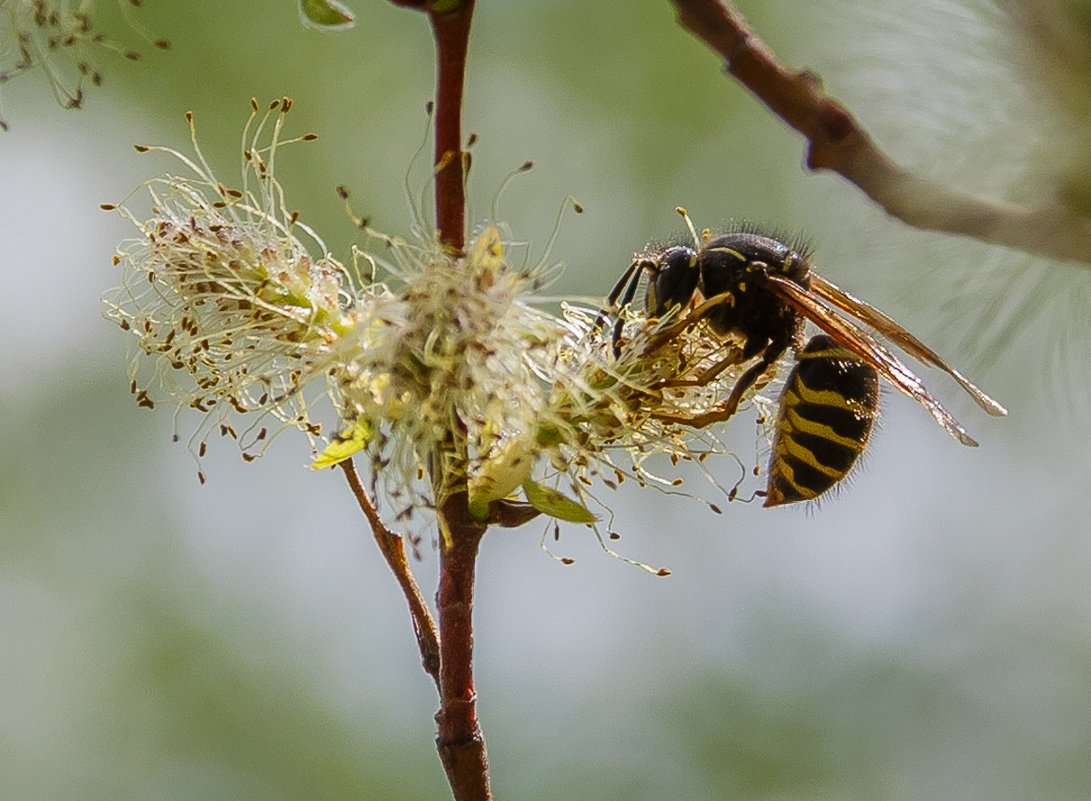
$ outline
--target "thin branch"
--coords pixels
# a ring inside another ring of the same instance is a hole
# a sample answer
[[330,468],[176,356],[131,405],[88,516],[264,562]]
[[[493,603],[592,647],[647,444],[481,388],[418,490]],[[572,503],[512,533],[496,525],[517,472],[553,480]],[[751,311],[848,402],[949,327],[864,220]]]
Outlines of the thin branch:
[[487,801],[491,798],[486,747],[476,713],[476,695],[473,676],[473,625],[472,614],[475,566],[479,543],[487,526],[473,519],[469,512],[467,495],[462,491],[448,496],[438,511],[441,529],[439,589],[436,596],[441,636],[440,683],[441,707],[437,713],[437,747],[457,801]]
[[[487,527],[470,516],[464,478],[462,491],[452,487],[440,501],[437,517],[440,528],[440,575],[436,601],[440,628],[440,709],[436,712],[437,747],[456,801],[489,801],[491,794],[485,741],[476,714],[476,694],[473,677],[473,631],[472,606],[478,545]],[[465,245],[465,157],[462,148],[462,106],[467,52],[474,0],[432,0],[428,8],[437,50],[435,174],[436,186],[436,216],[439,239],[453,254],[461,254]],[[450,475],[433,477],[437,486],[457,475],[463,475],[466,454],[455,452],[453,463],[443,467]]]
[[[453,453],[451,463],[442,465],[447,475],[431,477],[437,488],[442,487],[437,514],[440,530],[440,573],[437,600],[440,652],[438,682],[441,706],[437,712],[437,748],[456,801],[490,801],[491,795],[485,741],[476,716],[476,695],[473,678],[473,631],[472,610],[476,559],[479,543],[488,526],[470,516],[464,478],[466,455],[464,451]],[[467,53],[474,0],[393,0],[397,3],[428,12],[438,52],[435,110],[435,165],[436,221],[439,240],[454,257],[462,254],[465,246],[465,155],[462,149],[462,105]]]
[[465,245],[465,161],[461,135],[461,121],[466,60],[474,0],[454,0],[454,2],[431,2],[429,12],[437,49],[437,67],[435,165],[437,227],[441,242],[456,254],[461,253]]
[[364,515],[367,519],[379,548],[402,590],[408,604],[421,656],[423,668],[433,679],[439,689],[440,648],[436,625],[427,604],[410,568],[405,551],[403,538],[386,527],[363,487],[353,461],[347,458],[340,465]]
[[732,4],[718,0],[672,0],[678,9],[680,23],[725,59],[727,71],[792,127],[808,138],[807,167],[833,170],[857,186],[889,214],[915,227],[967,236],[1034,254],[1066,261],[1091,263],[1091,219],[1058,202],[1034,210],[961,192],[910,173],[881,152],[850,111],[824,91],[820,77],[808,71],[794,72],[780,64],[770,49],[754,35]]

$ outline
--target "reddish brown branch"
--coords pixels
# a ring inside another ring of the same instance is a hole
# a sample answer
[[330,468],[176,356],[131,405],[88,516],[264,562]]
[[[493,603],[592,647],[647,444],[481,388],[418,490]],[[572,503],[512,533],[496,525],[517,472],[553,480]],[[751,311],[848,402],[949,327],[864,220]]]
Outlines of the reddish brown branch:
[[402,537],[389,530],[382,521],[361,482],[352,460],[348,459],[340,463],[355,497],[369,524],[381,552],[399,584],[408,604],[424,668],[439,687],[440,646],[435,622],[413,575],[406,556]]
[[390,0],[396,5],[425,11],[429,16],[437,49],[437,77],[435,105],[435,162],[436,222],[440,241],[456,255],[463,251],[465,244],[465,154],[462,148],[461,125],[463,94],[469,35],[475,0]]
[[[440,705],[437,715],[437,747],[456,801],[488,801],[491,797],[485,742],[476,715],[476,695],[473,679],[473,630],[472,611],[476,558],[479,544],[487,526],[470,517],[464,479],[461,492],[456,487],[440,499],[440,574],[437,601],[440,652],[438,682]],[[440,242],[454,255],[461,255],[465,246],[465,157],[462,148],[462,104],[467,52],[474,0],[393,0],[428,12],[437,45],[437,81],[435,108],[435,167],[436,221]],[[454,453],[452,475],[432,476],[435,486],[449,487],[453,476],[465,474],[456,466],[467,459],[465,453]]]
[[440,682],[441,707],[437,713],[437,747],[456,798],[460,801],[486,801],[491,798],[485,742],[476,714],[476,694],[473,677],[473,627],[472,614],[475,564],[479,544],[487,526],[471,518],[466,493],[456,493],[446,498],[439,511],[441,531],[439,588],[437,594],[437,605],[441,635]]
[[461,253],[465,244],[465,170],[461,120],[466,60],[474,0],[457,0],[453,2],[431,2],[429,12],[437,49],[437,83],[435,119],[435,178],[437,225],[440,239],[452,252]]
[[881,152],[847,108],[824,92],[820,78],[811,72],[794,72],[781,65],[771,51],[751,32],[733,5],[717,0],[674,0],[681,24],[725,59],[727,71],[786,122],[809,140],[807,163],[811,169],[832,169],[854,184],[891,215],[914,227],[968,236],[1050,258],[1088,263],[1091,259],[1091,219],[1058,202],[1034,210],[974,196],[912,174]]

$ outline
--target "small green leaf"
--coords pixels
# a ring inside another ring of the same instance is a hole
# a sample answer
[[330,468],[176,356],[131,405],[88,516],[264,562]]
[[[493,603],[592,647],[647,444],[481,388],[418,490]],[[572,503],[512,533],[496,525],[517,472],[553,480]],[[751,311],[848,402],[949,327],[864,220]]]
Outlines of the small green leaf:
[[489,515],[489,503],[506,497],[528,479],[538,452],[525,437],[510,437],[490,451],[489,458],[480,464],[471,475],[468,482],[469,508],[472,515],[479,521],[487,520]]
[[355,15],[349,8],[336,0],[299,0],[299,11],[301,20],[305,26],[324,31],[342,30],[353,27],[355,21]]
[[476,497],[471,494],[468,504],[469,512],[474,519],[480,522],[487,522],[490,516],[490,501],[480,496]]
[[349,428],[344,431],[328,445],[310,466],[311,470],[316,470],[335,465],[349,458],[367,446],[374,436],[374,429],[368,419],[360,418]]
[[593,523],[597,518],[583,505],[567,497],[555,489],[549,488],[528,479],[521,484],[528,501],[534,508],[547,515],[564,521],[578,523]]

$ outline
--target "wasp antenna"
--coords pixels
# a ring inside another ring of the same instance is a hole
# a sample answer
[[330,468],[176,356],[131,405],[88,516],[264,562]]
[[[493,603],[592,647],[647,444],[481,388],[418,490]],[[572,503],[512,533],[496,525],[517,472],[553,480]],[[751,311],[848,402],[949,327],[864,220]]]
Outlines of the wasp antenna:
[[701,241],[698,237],[696,230],[686,209],[681,206],[676,207],[676,212],[680,214],[685,222],[688,230],[693,240],[694,246],[698,248],[701,247]]

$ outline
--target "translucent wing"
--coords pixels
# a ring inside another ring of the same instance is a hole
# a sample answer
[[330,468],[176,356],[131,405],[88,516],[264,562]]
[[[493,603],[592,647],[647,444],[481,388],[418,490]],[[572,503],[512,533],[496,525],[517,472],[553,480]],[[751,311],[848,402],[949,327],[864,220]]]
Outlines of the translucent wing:
[[[946,431],[964,445],[977,446],[976,442],[959,422],[928,392],[921,381],[892,353],[868,332],[855,323],[836,314],[824,305],[819,297],[788,278],[769,273],[766,277],[769,289],[832,337],[841,345],[875,367],[881,374],[901,391],[922,405]],[[917,355],[914,349],[907,348],[907,352]],[[883,330],[877,325],[876,330]]]
[[938,367],[950,375],[975,401],[980,407],[993,416],[1006,416],[1006,409],[980,390],[960,373],[948,365],[930,348],[884,313],[846,292],[822,277],[811,273],[811,292],[836,307],[860,320],[892,341],[922,363]]

